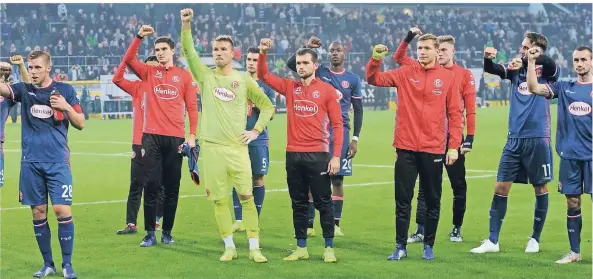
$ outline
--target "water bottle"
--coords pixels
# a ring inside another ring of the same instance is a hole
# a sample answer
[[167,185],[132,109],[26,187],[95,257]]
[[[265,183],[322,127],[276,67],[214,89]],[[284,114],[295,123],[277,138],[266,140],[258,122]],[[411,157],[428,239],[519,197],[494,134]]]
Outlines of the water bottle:
[[[56,109],[53,109],[54,113],[54,120],[57,121],[63,121],[64,119],[64,117],[63,112],[60,111]],[[57,91],[55,87],[54,87],[51,93],[51,96],[61,96],[61,94]]]

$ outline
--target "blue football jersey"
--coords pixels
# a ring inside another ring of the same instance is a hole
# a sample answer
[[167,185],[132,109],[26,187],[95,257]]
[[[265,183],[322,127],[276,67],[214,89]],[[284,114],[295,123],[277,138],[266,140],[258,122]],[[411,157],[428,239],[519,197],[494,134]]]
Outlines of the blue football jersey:
[[8,118],[9,112],[12,107],[16,104],[14,101],[0,96],[0,141],[3,142],[5,141],[5,125]]
[[350,129],[349,111],[351,106],[352,99],[363,99],[361,80],[359,76],[349,71],[345,70],[340,73],[333,72],[327,67],[320,64],[316,72],[316,76],[320,78],[323,81],[332,85],[337,91],[340,97],[340,101],[342,112],[342,117],[345,129]]
[[70,84],[54,81],[47,87],[39,88],[33,85],[22,82],[10,85],[11,93],[11,98],[16,102],[21,102],[22,142],[22,162],[68,162],[70,153],[67,141],[67,136],[69,123],[66,114],[64,114],[64,120],[58,122],[54,118],[54,112],[50,105],[50,99],[51,93],[54,88],[61,94],[70,105],[74,106],[79,104],[75,89]]
[[[508,138],[539,138],[550,137],[550,101],[544,97],[528,92],[526,78],[527,68],[524,67],[518,70],[506,70],[505,74],[507,79],[511,81],[510,111],[509,115]],[[538,74],[538,83],[546,83],[555,81],[555,76],[547,79],[541,78],[542,69],[542,65],[536,65],[536,71]],[[504,65],[506,69],[508,65]]]
[[[256,106],[249,101],[249,105],[248,114],[246,128],[248,131],[253,129],[259,117],[260,111]],[[268,132],[266,127],[262,132],[257,139],[249,143],[250,146],[255,146],[268,145],[269,141],[269,137]],[[275,91],[272,89],[261,80],[256,81],[262,91],[269,97],[271,103],[275,105]]]
[[592,160],[592,127],[593,123],[592,118],[592,98],[593,92],[592,87],[592,83],[581,83],[573,81],[560,81],[547,84],[549,88],[553,93],[553,97],[558,99],[557,127],[556,140],[556,150],[560,157],[564,159],[575,160],[584,160],[588,161]]

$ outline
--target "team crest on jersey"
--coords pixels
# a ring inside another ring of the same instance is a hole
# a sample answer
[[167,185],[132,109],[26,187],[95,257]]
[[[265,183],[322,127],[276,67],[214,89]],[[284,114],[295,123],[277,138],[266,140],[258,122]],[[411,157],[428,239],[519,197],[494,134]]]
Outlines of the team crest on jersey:
[[233,81],[231,85],[231,86],[233,89],[237,89],[239,86],[239,82],[237,81]]
[[159,70],[157,70],[154,77],[157,78],[161,79],[163,76],[162,72]]
[[173,82],[179,82],[180,78],[179,76],[173,76],[172,78]]
[[320,96],[320,92],[316,90],[316,92],[315,90],[312,94],[313,98],[319,98]]
[[341,82],[341,86],[345,89],[349,88],[350,86],[349,82],[345,80]]
[[297,95],[302,93],[302,91],[301,87],[297,87],[295,91],[295,95],[296,93]]
[[442,87],[443,83],[442,80],[437,78],[438,79],[435,79],[433,83],[436,88],[438,88]]

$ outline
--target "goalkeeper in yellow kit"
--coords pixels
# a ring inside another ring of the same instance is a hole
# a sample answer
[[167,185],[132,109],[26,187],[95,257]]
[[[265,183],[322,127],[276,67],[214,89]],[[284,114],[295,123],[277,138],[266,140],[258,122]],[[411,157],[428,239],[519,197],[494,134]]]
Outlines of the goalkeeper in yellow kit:
[[[229,204],[230,187],[234,186],[240,198],[243,212],[243,220],[249,240],[249,259],[258,262],[268,262],[259,249],[259,228],[257,211],[252,194],[251,167],[247,144],[258,137],[274,114],[274,105],[251,77],[232,68],[233,42],[230,36],[218,36],[213,43],[213,57],[216,65],[216,69],[209,69],[201,60],[194,47],[190,24],[193,16],[193,9],[183,9],[181,13],[182,26],[181,31],[182,50],[186,58],[190,70],[200,89],[202,108],[199,134],[201,149],[201,156],[204,161],[202,173],[208,199],[214,201],[214,211],[219,230],[225,244],[225,253],[220,257],[220,261],[229,261],[238,257],[232,236],[232,222]],[[248,100],[260,109],[260,116],[253,130],[245,132],[248,110]]]

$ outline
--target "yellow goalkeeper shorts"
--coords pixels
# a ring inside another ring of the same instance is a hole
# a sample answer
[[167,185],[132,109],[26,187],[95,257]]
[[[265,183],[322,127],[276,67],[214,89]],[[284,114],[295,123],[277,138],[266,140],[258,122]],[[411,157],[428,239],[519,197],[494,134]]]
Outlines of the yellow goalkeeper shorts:
[[201,147],[200,154],[203,160],[201,173],[208,200],[220,200],[227,197],[231,192],[233,186],[239,195],[252,195],[252,173],[250,160],[247,146],[239,147],[231,147],[209,142],[202,142]]

